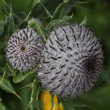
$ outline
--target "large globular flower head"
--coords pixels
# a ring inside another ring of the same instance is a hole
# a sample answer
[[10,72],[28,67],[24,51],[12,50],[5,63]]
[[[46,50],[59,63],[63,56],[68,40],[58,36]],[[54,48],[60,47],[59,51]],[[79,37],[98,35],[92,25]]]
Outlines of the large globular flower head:
[[41,82],[43,87],[48,90],[53,94],[55,94],[59,97],[76,97],[82,94],[88,92],[86,91],[93,87],[94,84],[97,80],[102,69],[103,65],[103,55],[102,48],[99,42],[92,32],[84,26],[83,26],[76,24],[73,26],[72,26],[69,24],[66,26],[59,25],[61,26],[57,29],[54,29],[54,31],[52,31],[46,43],[43,53],[44,57],[41,61],[41,63],[40,67],[38,71],[38,76]]
[[42,40],[41,40],[39,35],[31,28],[23,28],[25,29],[18,30],[12,34],[7,43],[7,47],[6,54],[7,58],[11,64],[13,68],[14,68],[21,71],[22,72],[29,71],[27,70],[31,69],[38,64],[43,48],[43,44]]

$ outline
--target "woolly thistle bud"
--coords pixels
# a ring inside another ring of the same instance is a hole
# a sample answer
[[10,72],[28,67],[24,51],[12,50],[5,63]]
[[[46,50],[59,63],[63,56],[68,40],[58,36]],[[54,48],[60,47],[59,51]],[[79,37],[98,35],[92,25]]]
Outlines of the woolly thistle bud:
[[24,72],[30,69],[31,69],[38,64],[40,57],[41,54],[43,49],[43,44],[39,36],[33,29],[29,28],[24,28],[26,29],[18,30],[12,34],[8,41],[7,46],[6,55],[9,61],[13,67],[14,68],[20,70],[22,72]]
[[77,24],[74,26],[72,26],[69,24],[66,26],[59,25],[61,26],[56,30],[56,29],[52,32],[51,32],[50,36],[49,36],[43,52],[44,57],[45,58],[41,60],[41,64],[39,69],[38,72],[38,76],[44,88],[48,89],[51,93],[55,93],[58,97],[65,97],[63,96],[70,97],[76,97],[86,92],[92,87],[97,80],[97,78],[98,78],[103,66],[103,55],[101,46],[99,42],[94,35],[93,32],[89,31],[85,26],[81,26]]

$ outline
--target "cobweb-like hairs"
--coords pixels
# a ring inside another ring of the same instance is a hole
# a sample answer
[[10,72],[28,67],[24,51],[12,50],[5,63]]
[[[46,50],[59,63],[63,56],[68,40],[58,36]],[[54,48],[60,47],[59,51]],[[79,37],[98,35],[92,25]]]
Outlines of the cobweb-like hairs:
[[43,53],[41,54],[45,56],[44,57],[41,61],[40,67],[38,71],[38,76],[41,82],[43,87],[48,90],[52,93],[57,95],[59,97],[65,97],[63,96],[70,97],[76,97],[86,92],[91,88],[92,88],[95,83],[96,82],[103,67],[103,55],[102,48],[99,42],[92,32],[87,28],[85,26],[81,26],[78,24],[74,24],[76,25],[72,26],[69,24],[66,26],[59,25],[61,26],[57,29],[53,30],[48,38]]
[[11,35],[8,42],[7,43],[7,47],[6,54],[7,58],[11,64],[13,68],[14,68],[21,71],[22,72],[24,72],[30,69],[31,69],[38,64],[43,48],[43,44],[40,38],[40,37],[33,29],[29,28],[25,28],[25,29],[18,30]]

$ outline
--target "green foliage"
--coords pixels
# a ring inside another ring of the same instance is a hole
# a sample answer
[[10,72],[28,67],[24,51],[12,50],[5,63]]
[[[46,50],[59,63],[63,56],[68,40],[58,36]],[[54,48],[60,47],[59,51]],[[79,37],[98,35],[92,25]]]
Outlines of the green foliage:
[[4,31],[3,23],[0,21],[0,34],[1,36]]
[[[8,40],[10,35],[17,29],[20,29],[26,27],[31,27],[35,29],[41,36],[44,43],[44,45],[49,34],[54,27],[58,27],[60,23],[64,24],[68,22],[74,23],[77,22],[81,24],[87,24],[89,28],[95,32],[97,37],[101,38],[101,43],[103,44],[104,56],[105,57],[104,62],[104,70],[96,86],[90,91],[89,91],[87,95],[74,99],[73,98],[69,100],[65,99],[66,98],[62,99],[59,98],[57,103],[59,104],[61,101],[63,106],[64,110],[104,110],[102,109],[109,110],[110,108],[110,94],[109,96],[110,90],[110,39],[109,35],[110,25],[110,18],[109,7],[110,2],[108,1],[105,2],[100,0],[89,0],[84,2],[83,0],[23,0],[4,0],[6,1],[0,0],[0,89],[0,110],[22,110],[26,109],[33,110],[41,110],[41,105],[40,94],[43,90],[40,83],[36,76],[37,75],[36,71],[38,67],[38,65],[32,70],[29,71],[25,73],[22,73],[12,68],[8,61],[7,60],[5,54],[6,48],[6,44]],[[51,110],[53,106],[53,95],[51,98]]]
[[7,35],[9,35],[13,32],[15,31],[15,27],[12,13],[10,12],[9,16],[6,17],[5,22],[5,28],[6,26],[5,30],[7,31],[5,31]]
[[19,96],[18,96],[13,87],[8,79],[4,78],[2,79],[1,75],[0,78],[0,88],[7,92],[14,94],[19,98],[21,97]]
[[0,110],[6,110],[6,108],[2,103],[1,97],[0,99]]
[[[21,12],[24,11],[29,11],[31,8],[33,4],[34,0],[5,0],[5,2],[11,4],[14,10]],[[36,0],[36,1],[37,1],[38,0]]]

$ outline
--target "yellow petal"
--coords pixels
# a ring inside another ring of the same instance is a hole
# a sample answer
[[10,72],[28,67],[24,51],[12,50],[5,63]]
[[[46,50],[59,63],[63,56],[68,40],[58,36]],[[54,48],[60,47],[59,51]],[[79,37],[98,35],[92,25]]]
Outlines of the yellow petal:
[[[51,106],[51,96],[48,91],[43,91],[41,94],[41,100],[43,104],[42,110],[50,110]],[[63,109],[61,102],[58,106],[57,103],[57,98],[55,94],[54,96],[54,104],[52,110],[63,110]]]

